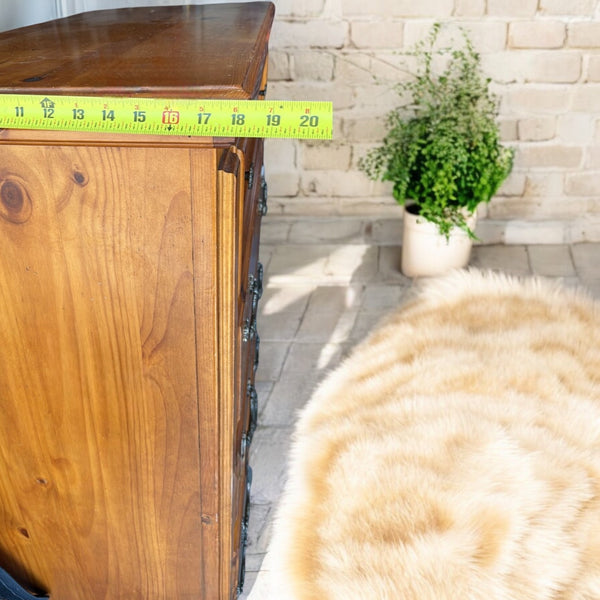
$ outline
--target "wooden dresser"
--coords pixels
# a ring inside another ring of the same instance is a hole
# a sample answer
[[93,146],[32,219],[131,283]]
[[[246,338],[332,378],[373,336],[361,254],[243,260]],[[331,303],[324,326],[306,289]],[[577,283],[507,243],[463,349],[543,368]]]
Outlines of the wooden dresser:
[[[243,578],[243,549],[248,517],[248,448],[256,422],[254,376],[257,360],[256,304],[260,296],[262,268],[258,262],[259,225],[266,206],[262,140],[2,130],[0,140],[0,565],[29,589],[50,594],[52,600],[222,600],[235,598]],[[266,92],[268,38],[274,11],[271,2],[130,9],[93,12],[0,34],[0,93],[203,98],[260,99]]]

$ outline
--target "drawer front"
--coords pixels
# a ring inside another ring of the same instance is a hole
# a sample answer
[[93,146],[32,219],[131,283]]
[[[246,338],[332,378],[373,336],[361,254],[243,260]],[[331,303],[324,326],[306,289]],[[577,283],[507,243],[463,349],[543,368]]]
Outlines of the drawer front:
[[[266,212],[266,185],[264,177],[263,154],[263,140],[249,140],[249,142],[245,147],[245,187],[243,213],[243,227],[241,249],[242,254],[241,258],[242,272],[251,274],[255,272],[258,259],[258,250],[260,238],[260,222],[262,217]],[[248,290],[247,285],[243,291],[244,297]]]
[[258,410],[258,399],[254,383],[254,377],[258,364],[260,340],[257,328],[257,312],[263,286],[263,268],[259,261],[260,225],[262,217],[266,211],[266,188],[263,163],[263,141],[259,139],[240,140],[239,148],[244,168],[244,188],[239,250],[240,287],[239,294],[239,336],[241,341],[239,394],[234,434],[236,453],[234,475],[234,539],[235,559],[238,570],[238,594],[242,589],[244,578],[244,557],[247,538],[250,499],[251,469],[248,464],[249,448],[257,424]]

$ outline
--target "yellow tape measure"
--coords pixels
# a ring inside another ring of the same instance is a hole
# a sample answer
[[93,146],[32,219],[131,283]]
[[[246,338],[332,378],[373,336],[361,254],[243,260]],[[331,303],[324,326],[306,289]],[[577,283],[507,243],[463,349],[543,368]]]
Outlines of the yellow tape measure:
[[199,136],[317,139],[331,139],[333,126],[332,102],[296,101],[201,99],[171,99],[119,97],[0,94],[0,128],[9,128],[43,130],[105,132]]

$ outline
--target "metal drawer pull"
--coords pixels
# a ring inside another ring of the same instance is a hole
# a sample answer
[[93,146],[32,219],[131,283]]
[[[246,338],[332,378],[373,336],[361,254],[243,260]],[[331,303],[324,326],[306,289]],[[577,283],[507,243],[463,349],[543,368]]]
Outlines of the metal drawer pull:
[[254,339],[257,331],[257,326],[256,319],[255,316],[252,320],[246,319],[243,327],[242,334],[242,342],[246,343]]
[[238,596],[242,594],[245,580],[245,561],[246,549],[248,540],[250,505],[250,492],[252,480],[252,468],[247,464],[246,475],[246,484],[244,504],[244,512],[241,527],[240,545],[239,554],[239,567],[237,592]]
[[259,261],[257,268],[257,272],[256,276],[252,274],[249,275],[248,282],[248,291],[252,296],[252,314],[256,315],[259,300],[262,296],[263,292],[263,275],[264,271],[263,266]]
[[249,379],[247,383],[247,397],[249,401],[250,405],[250,420],[249,427],[247,435],[248,443],[251,443],[253,436],[257,426],[258,418],[258,395],[255,387],[250,379]]
[[256,336],[255,347],[255,354],[253,366],[253,370],[256,374],[259,364],[259,360],[260,342],[260,337],[257,332]]
[[249,167],[248,171],[245,172],[245,178],[247,182],[248,186],[247,184],[248,189],[251,189],[253,185],[254,177],[254,163],[251,163]]
[[264,165],[261,169],[261,192],[259,200],[258,209],[260,216],[266,216],[268,209],[267,205],[268,193],[268,186],[265,178]]
[[264,269],[262,263],[258,262],[257,269],[257,277],[258,285],[257,290],[259,300],[262,296],[263,292],[263,283]]
[[240,456],[242,460],[246,457],[247,450],[250,444],[250,440],[248,438],[248,434],[244,433],[242,435],[240,447]]

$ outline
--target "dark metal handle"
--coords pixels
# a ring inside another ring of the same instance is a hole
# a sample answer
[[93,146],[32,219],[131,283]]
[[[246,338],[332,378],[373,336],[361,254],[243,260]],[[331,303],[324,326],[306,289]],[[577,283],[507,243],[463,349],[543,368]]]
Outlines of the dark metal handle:
[[256,373],[259,363],[260,340],[260,337],[257,332],[256,336],[255,347],[255,353],[253,367],[253,371]]
[[252,320],[246,319],[243,327],[242,334],[242,342],[246,343],[254,339],[257,331],[257,326],[256,319],[255,316]]
[[246,457],[247,450],[250,444],[250,441],[247,434],[243,434],[242,437],[240,447],[240,456],[242,460]]
[[268,186],[265,178],[264,171],[264,165],[261,169],[261,192],[258,205],[258,209],[260,216],[266,216],[268,209],[267,203],[268,197]]
[[245,178],[247,182],[248,186],[248,189],[251,189],[253,185],[254,177],[254,165],[252,162],[249,167],[248,171],[245,172]]
[[245,578],[245,563],[246,549],[248,540],[250,505],[250,494],[252,479],[252,468],[247,464],[246,471],[246,483],[244,505],[244,513],[241,525],[240,547],[239,554],[239,566],[238,577],[237,596],[241,595],[244,586]]
[[250,404],[250,420],[249,427],[247,435],[249,444],[251,442],[255,431],[257,427],[258,417],[258,395],[255,387],[250,379],[249,379],[247,383],[247,397]]
[[256,315],[257,308],[258,306],[258,302],[262,296],[263,292],[263,275],[264,271],[263,266],[259,261],[257,268],[257,272],[256,276],[252,274],[249,275],[248,282],[248,291],[252,296],[252,314]]

